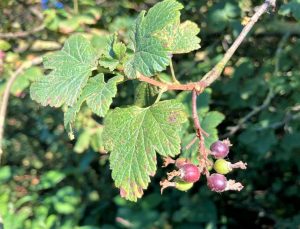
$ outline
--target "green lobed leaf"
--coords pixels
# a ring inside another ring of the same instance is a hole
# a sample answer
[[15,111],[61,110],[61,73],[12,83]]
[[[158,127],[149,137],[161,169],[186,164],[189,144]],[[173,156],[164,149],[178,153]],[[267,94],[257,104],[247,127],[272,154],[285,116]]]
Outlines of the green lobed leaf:
[[131,32],[131,39],[134,53],[128,56],[126,63],[125,61],[124,72],[128,78],[136,78],[138,73],[142,74],[146,76],[151,76],[158,72],[163,71],[169,63],[170,59],[169,54],[169,50],[163,46],[162,42],[156,37],[154,35],[167,26],[173,23],[180,14],[180,9],[184,8],[181,4],[174,0],[166,0],[158,3],[154,6],[148,11],[147,16],[145,11],[142,11],[139,15]]
[[144,82],[139,82],[136,87],[135,90],[135,97],[134,104],[137,106],[144,107],[152,105],[155,101],[159,92],[159,88],[157,87]]
[[44,65],[46,69],[52,70],[48,75],[31,84],[31,91],[30,91],[32,99],[40,103],[44,106],[48,105],[58,107],[65,103],[70,106],[74,105],[81,93],[82,88],[86,85],[88,78],[91,74],[92,70],[96,67],[98,55],[91,45],[90,42],[80,35],[72,35],[65,43],[63,49],[45,57],[44,60]]
[[197,37],[197,35],[200,31],[200,30],[196,23],[190,21],[186,21],[180,24],[180,18],[178,17],[176,21],[168,26],[164,28],[164,30],[156,34],[156,38],[157,37],[163,42],[165,47],[168,47],[171,53],[175,54],[186,53],[199,49],[200,47],[199,42],[200,44],[200,38]]
[[200,31],[200,30],[197,25],[197,24],[190,21],[186,21],[177,26],[177,30],[175,30],[175,31],[170,48],[173,54],[186,53],[190,52],[191,51],[199,49],[200,47],[199,42],[200,44],[200,40],[197,36],[197,35]]
[[142,21],[144,17],[145,11],[140,13],[135,26],[135,29],[131,35],[132,40],[134,48],[134,53],[128,56],[127,60],[124,66],[124,71],[128,78],[136,78],[138,72],[144,75],[149,76],[153,75],[157,72],[164,70],[169,63],[169,59],[167,50],[163,47],[161,42],[156,38],[151,36],[143,37],[141,33],[142,27]]
[[86,86],[84,88],[80,97],[77,102],[74,106],[69,108],[65,113],[64,118],[64,123],[65,127],[69,133],[70,137],[73,138],[72,124],[75,121],[77,113],[78,113],[83,102],[87,101],[86,102],[89,108],[96,114],[101,117],[104,117],[108,110],[112,102],[112,98],[116,96],[117,90],[117,83],[123,79],[123,76],[119,75],[109,79],[107,83],[104,80],[104,75],[101,73],[89,79]]
[[119,75],[116,76],[110,79],[109,79],[107,83],[104,80],[104,75],[100,73],[96,76],[90,79],[87,85],[84,89],[82,95],[82,96],[86,101],[88,106],[93,112],[99,116],[104,117],[108,110],[112,102],[112,98],[116,96],[117,90],[117,83],[123,80],[123,76]]
[[106,36],[102,49],[104,49],[103,54],[101,57],[99,62],[101,66],[107,68],[111,71],[115,70],[120,63],[122,63],[123,59],[125,58],[126,50],[127,49],[125,44],[117,41],[117,35],[109,35],[111,36]]
[[175,20],[180,16],[180,10],[183,9],[183,5],[180,3],[174,0],[165,0],[156,4],[148,11],[147,15],[143,21],[141,31],[142,29],[141,34],[144,36],[151,35],[156,32],[163,29],[166,26],[171,23]]
[[156,169],[156,152],[164,156],[174,156],[180,153],[180,144],[181,140],[179,134],[182,123],[186,121],[186,116],[182,104],[175,100],[161,101],[147,108],[142,108],[134,106],[127,108],[117,108],[107,114],[104,125],[103,140],[105,145],[105,149],[111,151],[110,160],[110,166],[112,170],[112,178],[114,179],[116,187],[120,188],[121,197],[122,196],[129,200],[135,201],[143,195],[143,189],[146,189],[150,180],[150,175],[154,176]]
[[118,60],[122,60],[125,56],[126,52],[126,48],[127,49],[125,44],[121,42],[115,42],[113,45],[113,51],[115,55]]

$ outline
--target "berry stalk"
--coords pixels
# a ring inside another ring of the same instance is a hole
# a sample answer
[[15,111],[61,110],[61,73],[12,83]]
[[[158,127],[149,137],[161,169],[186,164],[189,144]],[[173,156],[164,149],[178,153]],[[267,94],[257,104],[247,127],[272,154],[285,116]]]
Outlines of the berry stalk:
[[204,134],[208,136],[208,135],[201,127],[198,116],[197,109],[197,97],[199,92],[195,90],[193,90],[192,93],[192,115],[194,123],[194,127],[196,132],[196,136],[199,140],[199,150],[198,148],[199,154],[198,159],[199,163],[200,171],[206,175],[207,177],[209,174],[208,169],[207,169],[209,166],[208,153],[205,147],[205,141]]

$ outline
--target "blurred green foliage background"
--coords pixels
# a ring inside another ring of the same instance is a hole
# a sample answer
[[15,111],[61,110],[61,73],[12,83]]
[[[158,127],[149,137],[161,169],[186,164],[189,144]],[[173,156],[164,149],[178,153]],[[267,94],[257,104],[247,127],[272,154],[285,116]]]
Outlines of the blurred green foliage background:
[[[24,72],[14,84],[9,104],[5,130],[4,155],[0,169],[0,212],[6,229],[44,229],[63,228],[89,229],[136,228],[146,229],[167,228],[186,229],[213,228],[300,228],[300,66],[300,0],[278,1],[276,11],[263,16],[227,66],[222,77],[203,98],[207,110],[218,111],[226,116],[218,128],[220,138],[229,137],[234,145],[229,156],[231,161],[242,160],[248,162],[248,170],[235,172],[229,177],[240,181],[246,186],[242,192],[226,192],[221,194],[210,192],[202,180],[186,193],[170,189],[160,195],[159,180],[165,176],[166,169],[159,168],[143,198],[136,203],[131,203],[121,199],[111,179],[108,161],[101,142],[102,122],[88,111],[83,109],[76,124],[77,138],[70,142],[63,126],[63,113],[58,109],[40,106],[29,98],[29,82],[43,74],[43,66],[35,66]],[[0,99],[11,73],[23,62],[60,48],[67,37],[74,33],[82,33],[89,37],[96,47],[101,45],[100,35],[116,32],[126,41],[128,28],[139,12],[152,6],[156,0],[78,0],[78,12],[73,1],[62,1],[64,9],[56,9],[53,1],[48,3],[48,9],[43,9],[39,0],[2,0],[0,4],[0,49],[7,55],[0,65]],[[175,57],[174,66],[178,79],[183,82],[196,81],[215,65],[242,29],[242,25],[262,1],[215,0],[211,1],[195,0],[181,0],[185,7],[182,18],[196,22],[201,29],[201,49],[196,52]],[[134,103],[133,86],[130,82],[121,86],[118,96],[112,106],[122,106]],[[30,31],[37,28],[36,32],[22,36],[4,36],[8,33],[16,34],[20,31]],[[187,105],[191,102],[183,99]]]

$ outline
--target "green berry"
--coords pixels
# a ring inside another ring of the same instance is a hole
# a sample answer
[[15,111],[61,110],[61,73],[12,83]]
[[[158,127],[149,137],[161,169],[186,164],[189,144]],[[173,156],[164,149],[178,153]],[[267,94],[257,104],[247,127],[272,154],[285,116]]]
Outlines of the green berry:
[[232,170],[230,166],[230,162],[227,161],[223,159],[219,159],[215,161],[214,168],[215,171],[220,174],[226,174],[230,172]]
[[190,183],[178,180],[177,182],[176,180],[175,187],[175,188],[181,191],[187,191],[193,187],[193,183]]

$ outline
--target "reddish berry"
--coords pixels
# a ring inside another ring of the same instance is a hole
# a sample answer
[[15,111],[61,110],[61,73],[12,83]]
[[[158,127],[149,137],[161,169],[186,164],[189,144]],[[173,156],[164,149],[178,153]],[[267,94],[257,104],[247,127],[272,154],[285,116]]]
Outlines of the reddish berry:
[[228,144],[225,143],[221,141],[217,141],[213,143],[210,148],[211,152],[211,153],[216,159],[223,158],[227,156],[229,152],[229,148]]
[[192,164],[184,164],[179,170],[181,175],[180,176],[181,179],[186,182],[193,183],[199,180],[200,176],[200,172],[198,167]]
[[207,180],[208,187],[213,191],[217,192],[221,192],[225,191],[227,184],[227,180],[225,176],[217,173],[213,173],[215,174],[210,175]]

